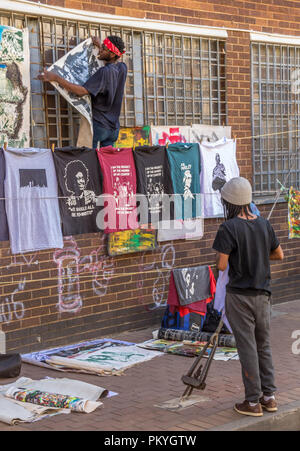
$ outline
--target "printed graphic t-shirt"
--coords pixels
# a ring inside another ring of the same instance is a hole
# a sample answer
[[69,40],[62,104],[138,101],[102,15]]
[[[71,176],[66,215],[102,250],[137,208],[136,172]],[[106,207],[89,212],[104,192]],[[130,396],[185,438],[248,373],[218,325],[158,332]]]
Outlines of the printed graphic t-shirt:
[[96,204],[96,199],[101,193],[101,173],[96,151],[85,147],[78,148],[72,147],[67,147],[60,149],[55,149],[53,156],[57,174],[59,195],[59,201],[63,230],[63,235],[74,235],[78,234],[99,232],[96,222],[96,216],[100,209]]
[[5,168],[5,161],[2,148],[1,150],[0,148],[0,241],[7,241],[9,238],[8,233],[8,229],[7,218],[5,208],[5,201],[4,199],[5,195],[4,190]]
[[137,229],[138,225],[136,218],[136,174],[132,148],[115,148],[109,146],[98,149],[97,152],[102,172],[103,180],[103,196],[108,195],[106,204],[104,206],[107,213],[104,218],[103,230],[107,233],[115,232],[120,230]]
[[5,152],[6,170],[5,186],[6,208],[9,230],[11,250],[13,254],[52,248],[63,248],[63,243],[60,215],[58,202],[57,183],[55,170],[51,149],[37,149],[33,148],[23,149],[8,148]]
[[[133,153],[135,162],[137,181],[137,193],[147,196],[149,217],[149,222],[155,223],[161,219],[163,205],[167,206],[167,200],[165,195],[173,193],[173,188],[171,178],[169,163],[165,147],[159,146],[139,146],[141,147],[136,147]],[[170,217],[174,215],[170,212]]]
[[127,67],[125,63],[121,62],[114,64],[107,64],[99,69],[95,73],[83,86],[86,88],[91,95],[93,119],[99,123],[103,128],[112,129],[116,129],[120,127],[119,120],[124,90],[127,74]]
[[189,219],[201,216],[200,187],[200,170],[201,172],[199,147],[197,143],[189,144],[178,143],[169,145],[167,149],[167,152],[170,164],[172,182],[175,195],[175,219]]
[[224,216],[223,207],[221,201],[221,196],[220,191],[224,184],[232,178],[239,176],[239,170],[236,159],[236,144],[234,140],[225,138],[215,142],[204,142],[200,145],[201,163],[202,170],[200,178],[201,192],[203,195],[203,211],[204,217]]

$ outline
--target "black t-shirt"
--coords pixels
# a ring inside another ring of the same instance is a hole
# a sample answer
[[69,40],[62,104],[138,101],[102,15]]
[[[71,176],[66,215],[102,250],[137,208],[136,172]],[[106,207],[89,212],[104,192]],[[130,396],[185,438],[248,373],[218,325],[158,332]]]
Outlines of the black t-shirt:
[[270,253],[279,246],[279,242],[271,225],[266,219],[259,217],[253,220],[248,220],[236,217],[223,223],[219,228],[213,246],[216,251],[229,255],[229,281],[227,288],[227,292],[236,292],[250,295],[265,292],[271,293],[270,288],[270,264],[269,259]]
[[88,233],[99,232],[96,222],[96,216],[100,209],[96,204],[96,197],[100,195],[102,191],[101,172],[96,152],[95,150],[84,147],[78,148],[66,147],[59,149],[55,149],[53,155],[57,175],[58,183],[59,202],[61,215],[63,234],[65,236]]
[[110,129],[115,129],[120,128],[119,119],[127,74],[127,67],[125,63],[119,62],[120,63],[107,64],[99,69],[83,86],[86,88],[91,95],[93,119],[100,124],[103,128]]
[[[149,222],[154,223],[162,219],[162,208],[168,206],[167,200],[163,195],[173,194],[173,187],[170,172],[170,168],[166,150],[163,146],[140,146],[135,148],[133,153],[135,161],[137,180],[137,193],[147,196],[149,218]],[[173,217],[174,213],[173,205],[171,204],[170,216]]]

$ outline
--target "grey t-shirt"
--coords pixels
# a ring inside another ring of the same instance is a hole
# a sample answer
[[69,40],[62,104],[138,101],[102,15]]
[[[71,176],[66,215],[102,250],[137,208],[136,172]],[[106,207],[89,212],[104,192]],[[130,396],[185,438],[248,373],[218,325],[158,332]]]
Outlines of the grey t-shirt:
[[174,269],[173,272],[174,280],[179,300],[180,305],[184,306],[202,300],[209,298],[211,296],[210,281],[210,274],[208,266],[198,266],[196,267]]
[[5,162],[4,158],[3,151],[4,150],[0,149],[0,241],[6,241],[9,239],[8,234],[8,229],[6,213],[5,208],[5,199],[4,201],[5,195],[4,190],[5,168]]
[[51,149],[37,149],[33,148],[23,149],[8,148],[5,152],[6,170],[5,186],[6,208],[11,249],[12,253],[15,254],[52,248],[63,248],[63,239],[58,201],[57,184],[56,174]]

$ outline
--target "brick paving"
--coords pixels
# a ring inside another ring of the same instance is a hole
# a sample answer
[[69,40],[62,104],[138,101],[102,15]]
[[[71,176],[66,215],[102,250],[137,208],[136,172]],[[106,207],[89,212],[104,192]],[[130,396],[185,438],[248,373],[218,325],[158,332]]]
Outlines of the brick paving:
[[[102,386],[119,394],[103,400],[103,406],[90,414],[72,413],[68,415],[59,415],[30,424],[21,424],[11,427],[0,422],[0,431],[173,431],[177,432],[204,431],[238,421],[242,417],[232,409],[235,402],[243,401],[244,395],[239,361],[213,361],[207,380],[207,385],[204,391],[194,390],[193,395],[203,396],[207,400],[178,411],[171,411],[154,406],[180,397],[185,388],[181,381],[181,377],[191,366],[193,359],[174,355],[163,354],[158,357],[129,369],[121,376],[100,377],[92,375],[72,373],[63,373],[26,364],[22,366],[21,375],[37,379],[45,377],[67,377]],[[292,345],[295,340],[291,337],[294,330],[300,330],[300,301],[289,302],[273,306],[272,325],[272,347],[278,393],[277,398],[281,406],[300,400],[300,382],[299,378],[300,356],[292,353]],[[128,332],[112,337],[137,343],[152,338],[152,329],[145,329],[137,331]],[[1,380],[1,384],[11,383],[11,380]]]

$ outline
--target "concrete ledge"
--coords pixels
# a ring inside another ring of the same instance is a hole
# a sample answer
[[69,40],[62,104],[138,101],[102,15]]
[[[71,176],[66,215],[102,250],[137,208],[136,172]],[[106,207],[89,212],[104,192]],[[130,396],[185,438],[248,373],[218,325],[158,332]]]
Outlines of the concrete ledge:
[[259,418],[243,416],[241,414],[239,420],[220,426],[209,429],[208,431],[300,431],[300,401],[295,401],[293,402],[279,407],[277,413],[272,413],[264,412],[264,416]]

